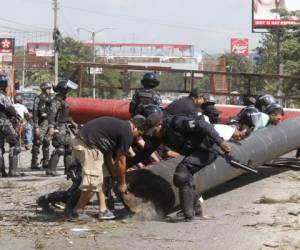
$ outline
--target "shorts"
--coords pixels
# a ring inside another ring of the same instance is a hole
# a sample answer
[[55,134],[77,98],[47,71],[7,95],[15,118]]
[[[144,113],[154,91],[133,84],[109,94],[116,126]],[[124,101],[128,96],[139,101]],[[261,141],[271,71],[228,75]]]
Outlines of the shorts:
[[97,149],[88,147],[81,139],[75,138],[72,144],[72,148],[73,156],[78,159],[81,164],[82,168],[82,181],[80,186],[80,190],[85,191],[90,191],[97,192],[102,190],[103,179],[109,175],[104,163],[104,159],[103,155],[101,151]]

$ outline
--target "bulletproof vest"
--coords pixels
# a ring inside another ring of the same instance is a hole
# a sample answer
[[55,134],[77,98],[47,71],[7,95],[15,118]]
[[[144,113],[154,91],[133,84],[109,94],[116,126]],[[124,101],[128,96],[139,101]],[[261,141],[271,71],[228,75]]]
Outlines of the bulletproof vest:
[[141,111],[142,106],[145,105],[151,104],[160,105],[160,96],[152,89],[146,88],[142,88],[144,89],[138,89],[135,94],[135,100],[134,107],[132,107],[134,115],[139,114]]
[[199,130],[195,129],[194,131],[191,131],[188,127],[190,123],[196,124],[194,125],[197,126],[197,120],[200,119],[204,119],[202,115],[200,116],[183,116],[186,118],[185,123],[187,128],[185,132],[183,132],[182,124],[181,127],[180,132],[178,127],[177,129],[176,118],[180,116],[171,116],[166,119],[165,130],[165,134],[168,140],[167,145],[179,153],[183,155],[187,155],[191,153],[201,146],[201,143],[206,136]]
[[39,119],[46,119],[48,116],[50,112],[50,103],[51,105],[50,97],[47,97],[49,98],[42,96],[44,95],[39,95],[38,98],[39,98],[38,109],[38,115]]
[[174,150],[179,153],[184,155],[189,153],[191,151],[190,144],[191,143],[187,143],[188,139],[188,137],[187,135],[180,132],[176,129],[175,118],[176,120],[175,116],[170,116],[172,117],[168,117],[165,122],[165,134],[167,138],[167,142],[166,144],[172,148]]
[[55,122],[59,125],[65,124],[66,123],[70,121],[69,106],[67,102],[59,97],[56,96],[55,98],[54,96],[53,103],[54,101],[53,105],[56,105],[57,111],[56,115],[55,116]]
[[13,109],[12,103],[10,99],[4,91],[0,90],[0,120],[1,118],[6,119],[11,118],[10,110],[7,109]]

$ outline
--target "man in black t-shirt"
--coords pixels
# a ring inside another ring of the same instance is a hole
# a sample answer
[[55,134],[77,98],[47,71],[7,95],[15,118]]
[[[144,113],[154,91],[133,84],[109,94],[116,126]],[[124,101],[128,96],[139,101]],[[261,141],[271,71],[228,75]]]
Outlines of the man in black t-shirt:
[[145,128],[145,117],[138,115],[127,121],[111,117],[100,117],[86,123],[80,130],[73,144],[73,154],[78,159],[82,166],[82,181],[80,187],[82,192],[79,200],[74,210],[73,217],[79,219],[86,219],[90,218],[81,211],[96,192],[99,205],[99,219],[112,219],[115,217],[112,212],[108,210],[105,202],[105,198],[103,181],[104,177],[111,175],[118,177],[118,188],[121,193],[127,193],[127,188],[125,175],[126,171],[126,154],[134,139],[142,135]]

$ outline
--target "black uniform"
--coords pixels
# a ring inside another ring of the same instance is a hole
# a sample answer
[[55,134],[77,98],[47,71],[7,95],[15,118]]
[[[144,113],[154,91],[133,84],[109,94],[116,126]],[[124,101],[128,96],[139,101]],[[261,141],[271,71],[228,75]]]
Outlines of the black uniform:
[[52,144],[55,148],[51,155],[49,166],[45,172],[49,175],[55,175],[58,162],[60,156],[64,156],[64,160],[65,170],[66,172],[72,160],[71,134],[69,130],[68,125],[72,120],[72,119],[69,113],[69,108],[68,104],[63,97],[58,93],[51,101],[49,119],[49,128],[52,127],[56,130],[53,136],[52,140]]
[[216,109],[215,104],[211,103],[204,103],[203,105],[202,103],[203,114],[207,116],[208,117],[211,124],[215,124],[219,123],[219,114],[220,114],[218,110]]
[[18,166],[18,155],[21,151],[19,139],[12,122],[12,120],[17,121],[17,114],[14,108],[10,99],[4,91],[0,89],[0,166],[2,177],[6,177],[7,175],[5,171],[4,158],[4,154],[5,150],[4,145],[6,140],[8,142],[10,147],[9,152],[9,171],[8,175],[12,177],[17,175],[16,171]]
[[139,88],[141,89],[137,89],[134,94],[130,103],[129,110],[130,113],[132,117],[136,115],[141,113],[142,107],[144,105],[153,104],[159,106],[160,106],[161,102],[161,100],[160,95],[151,88]]
[[70,168],[67,173],[67,179],[71,179],[72,183],[71,187],[66,190],[60,191],[56,191],[39,197],[36,202],[37,202],[38,206],[42,207],[46,211],[50,209],[50,204],[55,205],[53,204],[62,202],[66,204],[65,208],[65,212],[68,213],[72,211],[76,205],[79,199],[81,192],[79,188],[82,179],[81,172],[81,167],[80,163],[76,160],[70,165]]
[[[174,116],[170,116],[163,122],[163,137],[159,140],[167,146],[185,156],[181,163],[178,165],[174,174],[174,185],[179,188],[180,202],[184,214],[187,219],[192,219],[194,215],[194,210],[195,206],[200,206],[198,200],[199,196],[194,192],[193,175],[207,165],[211,163],[216,159],[216,155],[208,150],[213,146],[212,142],[220,144],[224,141],[215,130],[213,126],[205,121],[203,116],[197,116],[178,115]],[[131,164],[134,164],[144,157],[148,157],[159,145],[158,140],[153,138],[148,146],[146,140],[145,150],[131,160]]]
[[202,109],[199,107],[195,106],[194,102],[192,97],[188,96],[189,97],[184,97],[176,100],[169,104],[167,108],[164,110],[166,115],[175,115],[182,114],[189,115],[198,113],[202,113]]
[[47,167],[49,163],[49,149],[51,138],[47,133],[48,131],[48,121],[50,113],[50,107],[51,101],[50,96],[48,97],[42,94],[41,94],[35,98],[33,108],[33,125],[34,129],[39,128],[40,130],[40,136],[34,135],[34,138],[32,152],[32,157],[31,168],[34,169],[38,168],[38,161],[39,149],[42,144],[43,155],[42,164],[43,168],[47,168]]

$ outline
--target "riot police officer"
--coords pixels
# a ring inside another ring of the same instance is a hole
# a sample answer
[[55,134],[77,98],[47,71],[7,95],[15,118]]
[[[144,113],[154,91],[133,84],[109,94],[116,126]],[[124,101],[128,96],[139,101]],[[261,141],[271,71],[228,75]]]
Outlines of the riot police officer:
[[249,105],[241,110],[237,115],[237,116],[231,119],[230,124],[236,124],[243,125],[247,125],[250,129],[254,130],[258,122],[261,118],[260,118],[262,113],[253,105]]
[[[185,156],[185,157],[176,168],[173,181],[175,186],[179,188],[180,205],[186,220],[192,220],[196,212],[200,217],[202,213],[201,206],[199,203],[199,195],[195,192],[193,180],[193,175],[204,167],[210,164],[216,159],[216,155],[210,149],[215,143],[218,144],[221,149],[226,152],[230,152],[230,147],[218,133],[210,123],[206,122],[204,116],[194,115],[180,115],[168,116],[164,119],[157,113],[152,113],[146,120],[146,127],[152,127],[148,130],[147,135],[155,137],[158,141],[152,144],[153,147],[151,152],[146,144],[145,147],[149,153],[153,152],[159,145],[159,143],[163,143],[177,152]],[[205,146],[200,146],[208,136],[210,138],[210,142],[205,144]]]
[[70,91],[78,88],[77,84],[69,80],[62,80],[52,89],[57,93],[51,102],[50,108],[49,123],[49,134],[53,136],[52,140],[52,144],[55,148],[51,155],[51,156],[48,168],[46,170],[46,175],[53,176],[57,176],[58,174],[56,171],[57,166],[60,156],[64,156],[65,173],[67,171],[72,159],[71,138],[70,131],[68,126],[71,125],[77,129],[77,124],[73,121],[69,113],[69,109],[68,104],[66,101],[67,95]]
[[50,111],[50,106],[51,100],[50,91],[52,87],[50,83],[46,82],[40,84],[41,94],[34,98],[33,111],[34,139],[33,143],[32,154],[31,169],[39,169],[38,159],[39,151],[40,146],[42,145],[43,155],[42,162],[42,166],[44,169],[48,167],[50,155],[49,150],[50,143],[51,141],[51,137],[48,133],[48,122]]
[[201,106],[203,110],[203,114],[207,116],[208,117],[211,124],[215,124],[219,123],[219,116],[220,112],[217,110],[215,106],[216,102],[215,97],[210,94],[205,94],[204,97],[205,101]]
[[284,113],[283,109],[281,105],[277,103],[272,103],[270,104],[264,108],[264,112],[260,112],[258,109],[253,106],[249,106],[243,109],[239,114],[235,120],[235,122],[236,122],[242,125],[246,125],[250,127],[254,131],[256,131],[269,125],[276,125],[280,122],[281,122],[284,115]]
[[141,85],[142,84],[144,88],[137,89],[134,94],[130,103],[129,110],[130,113],[132,117],[138,114],[140,114],[142,106],[145,105],[150,104],[154,104],[159,106],[161,103],[161,99],[158,93],[157,93],[152,89],[158,86],[160,82],[157,78],[156,74],[151,72],[147,72],[143,77],[141,81]]
[[198,113],[202,115],[203,111],[201,107],[205,102],[205,96],[199,88],[195,88],[190,92],[189,96],[178,99],[174,101],[170,104],[168,106],[164,111],[165,111],[166,115],[171,115],[184,114],[189,115]]
[[269,94],[262,94],[264,95],[260,95],[256,98],[255,107],[260,110],[258,111],[265,112],[267,106],[273,103],[277,103],[276,99],[271,95]]
[[10,99],[6,92],[8,84],[8,78],[4,75],[0,75],[0,165],[2,177],[7,177],[7,174],[5,170],[4,160],[4,156],[5,148],[4,149],[5,140],[8,142],[10,147],[9,152],[9,171],[8,176],[15,177],[20,176],[16,173],[18,165],[18,156],[21,151],[19,139],[17,134],[13,126],[12,120],[13,121],[18,124],[19,119]]
[[67,180],[71,179],[72,183],[72,185],[66,190],[59,190],[39,197],[36,202],[38,206],[42,208],[46,212],[50,210],[50,204],[55,205],[53,204],[58,203],[62,202],[66,204],[65,209],[65,213],[67,214],[73,210],[79,199],[81,192],[79,188],[80,184],[82,180],[81,171],[81,166],[80,162],[76,159],[71,163],[70,168],[67,173]]

